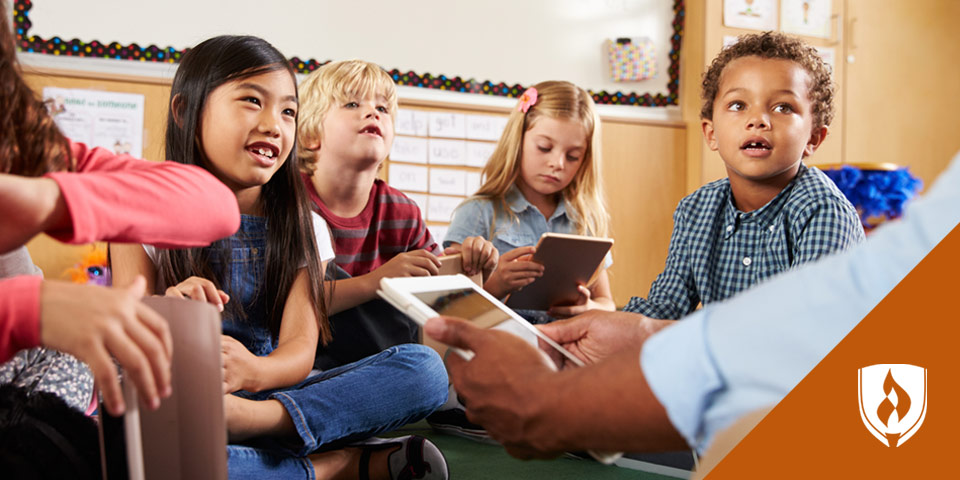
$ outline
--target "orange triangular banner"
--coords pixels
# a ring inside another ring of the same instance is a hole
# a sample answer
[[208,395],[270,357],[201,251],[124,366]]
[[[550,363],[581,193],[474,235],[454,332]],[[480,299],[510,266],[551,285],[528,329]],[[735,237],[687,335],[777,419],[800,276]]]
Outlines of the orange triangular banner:
[[[957,438],[960,433],[960,248],[960,227],[954,230],[913,269],[893,291],[770,412],[707,476],[707,480],[757,478],[917,478],[950,476],[955,467]],[[872,381],[867,380],[868,367],[876,365]],[[906,374],[923,370],[923,375],[910,377]],[[902,433],[912,427],[910,437]]]

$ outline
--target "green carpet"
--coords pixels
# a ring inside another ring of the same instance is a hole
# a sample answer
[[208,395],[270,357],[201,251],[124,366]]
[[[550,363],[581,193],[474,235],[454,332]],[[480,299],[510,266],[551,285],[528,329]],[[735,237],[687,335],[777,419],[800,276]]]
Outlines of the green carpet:
[[614,466],[603,465],[591,460],[580,460],[565,458],[525,461],[510,457],[501,446],[483,444],[459,437],[433,431],[424,420],[402,428],[386,436],[419,435],[427,438],[436,444],[444,454],[448,462],[452,480],[491,479],[548,479],[552,480],[595,479],[599,480],[614,479],[675,480],[671,477]]

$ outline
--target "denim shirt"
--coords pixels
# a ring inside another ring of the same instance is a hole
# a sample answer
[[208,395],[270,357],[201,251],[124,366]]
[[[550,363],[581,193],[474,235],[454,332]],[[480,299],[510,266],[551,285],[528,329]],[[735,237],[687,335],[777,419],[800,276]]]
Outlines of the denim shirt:
[[562,197],[551,217],[546,219],[543,214],[523,196],[516,186],[512,186],[505,194],[506,204],[516,217],[512,218],[504,211],[495,212],[494,201],[487,199],[469,199],[457,207],[443,243],[445,248],[454,242],[461,243],[469,236],[480,236],[492,242],[500,255],[516,248],[535,245],[542,234],[547,232],[562,233],[574,233],[574,226],[567,214],[566,203]]
[[[462,243],[469,236],[480,236],[491,241],[501,255],[516,248],[536,245],[541,235],[548,232],[570,234],[576,234],[576,226],[567,211],[566,202],[562,197],[552,215],[548,219],[525,198],[514,184],[504,195],[508,207],[517,218],[512,220],[506,211],[495,212],[493,200],[472,198],[467,200],[457,208],[443,242],[444,249],[452,243]],[[605,259],[605,267],[609,268],[612,263],[612,258],[609,253]]]

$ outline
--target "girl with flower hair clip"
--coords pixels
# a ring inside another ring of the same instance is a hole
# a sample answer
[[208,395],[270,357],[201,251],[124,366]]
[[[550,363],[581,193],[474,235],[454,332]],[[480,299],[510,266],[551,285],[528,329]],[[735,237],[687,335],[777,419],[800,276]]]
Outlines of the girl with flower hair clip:
[[[501,138],[483,170],[485,181],[476,194],[466,200],[457,208],[444,242],[444,247],[457,246],[470,236],[481,236],[494,244],[500,255],[497,268],[484,284],[485,289],[500,299],[533,282],[543,274],[543,266],[530,260],[539,237],[545,232],[566,233],[604,237],[609,235],[609,216],[605,206],[601,177],[600,126],[594,103],[586,90],[566,81],[546,81],[529,88],[522,96],[516,109],[511,113]],[[581,299],[574,305],[554,306],[547,312],[551,316],[571,316],[593,309],[615,310],[608,277],[604,267],[592,285],[580,285]],[[524,312],[534,323],[543,323],[553,319],[542,313]],[[608,257],[605,268],[612,263]]]

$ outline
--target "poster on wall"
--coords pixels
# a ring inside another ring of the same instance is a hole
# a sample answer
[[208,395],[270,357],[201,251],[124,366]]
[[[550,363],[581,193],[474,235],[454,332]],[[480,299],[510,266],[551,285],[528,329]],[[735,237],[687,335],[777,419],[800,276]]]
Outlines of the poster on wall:
[[79,89],[66,89],[46,86],[43,90],[43,97],[56,123],[64,135],[75,141],[83,143],[91,147],[104,147],[118,154],[128,154],[142,159],[144,111],[144,96],[140,94],[131,94]]
[[831,34],[831,13],[832,9],[831,0],[782,0],[780,21],[781,29],[784,33],[816,37],[829,38]]
[[758,30],[777,30],[777,0],[724,0],[724,25],[728,27]]

